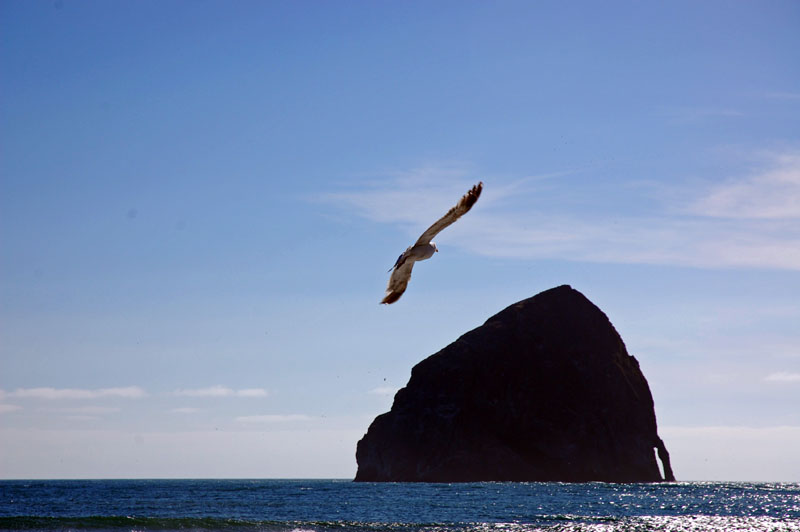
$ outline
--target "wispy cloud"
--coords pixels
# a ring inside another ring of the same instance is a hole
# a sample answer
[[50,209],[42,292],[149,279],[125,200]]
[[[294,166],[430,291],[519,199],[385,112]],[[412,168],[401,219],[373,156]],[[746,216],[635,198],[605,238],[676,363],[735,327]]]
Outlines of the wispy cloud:
[[[695,184],[659,197],[656,207],[648,212],[574,208],[541,198],[543,193],[568,188],[571,196],[579,194],[573,183],[557,175],[521,180],[511,184],[485,176],[486,185],[480,202],[462,221],[447,229],[447,243],[484,256],[527,259],[557,259],[592,262],[665,264],[709,268],[751,267],[800,270],[800,150],[786,150],[782,152],[763,154],[750,173],[708,186]],[[443,213],[476,179],[448,171],[437,177],[426,167],[423,179],[386,180],[357,190],[329,195],[326,199],[369,220],[402,226],[412,239]]]
[[713,187],[709,192],[694,203],[690,209],[694,213],[703,216],[719,218],[744,219],[800,220],[800,151],[795,152],[773,153],[764,156],[766,166],[743,178],[732,179],[725,183]]
[[147,392],[138,386],[131,386],[129,387],[93,389],[57,388],[48,387],[28,388],[19,388],[11,392],[5,393],[9,397],[49,400],[73,400],[107,398],[113,397],[135,399],[147,397]]
[[173,395],[181,397],[238,397],[253,398],[266,397],[269,395],[268,391],[262,388],[251,388],[235,390],[231,388],[219,385],[209,387],[192,389],[179,389],[174,391]]
[[236,391],[236,395],[239,397],[251,397],[255,398],[262,397],[268,397],[268,391],[264,389],[260,388],[250,388],[248,389],[241,389]]
[[10,404],[0,404],[0,414],[7,413],[20,410],[23,408],[21,407],[16,405]]
[[323,201],[340,204],[364,217],[381,223],[402,224],[417,226],[421,220],[431,221],[442,215],[442,206],[455,201],[472,185],[465,177],[465,171],[459,167],[447,167],[425,166],[405,172],[390,172],[379,181],[359,183],[355,189],[325,194],[319,198]]
[[178,408],[174,408],[169,410],[170,413],[179,414],[192,414],[197,413],[202,411],[202,410],[198,408],[188,407],[180,407]]
[[781,371],[783,372],[776,372],[769,375],[764,378],[765,381],[774,382],[796,382],[800,383],[800,373],[796,373]]
[[260,415],[240,416],[235,418],[236,421],[240,423],[251,424],[267,424],[291,422],[306,421],[313,419],[312,417],[306,415],[296,414],[284,414],[282,415],[276,414],[270,415]]
[[398,389],[393,387],[378,387],[370,390],[368,393],[373,395],[386,396],[391,396],[396,393]]
[[72,415],[73,416],[100,416],[118,412],[122,409],[114,407],[92,406],[83,406],[79,407],[61,407],[53,408],[51,407],[39,409],[46,412]]

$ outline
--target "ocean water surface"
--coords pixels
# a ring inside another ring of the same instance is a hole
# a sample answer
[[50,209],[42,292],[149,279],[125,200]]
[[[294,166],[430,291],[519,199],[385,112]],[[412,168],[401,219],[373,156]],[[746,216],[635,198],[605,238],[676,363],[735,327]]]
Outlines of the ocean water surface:
[[355,483],[348,480],[17,480],[0,482],[0,530],[217,530],[295,532],[412,532],[655,531],[800,531],[800,484],[736,483],[676,483],[654,484],[471,483],[463,484]]

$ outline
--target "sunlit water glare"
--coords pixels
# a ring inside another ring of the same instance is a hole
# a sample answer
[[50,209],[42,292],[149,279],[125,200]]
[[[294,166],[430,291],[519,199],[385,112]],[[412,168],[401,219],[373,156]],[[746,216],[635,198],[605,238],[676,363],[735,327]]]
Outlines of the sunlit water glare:
[[0,530],[221,530],[293,532],[429,532],[638,531],[777,531],[800,530],[800,484],[706,483],[637,484],[487,483],[453,484],[375,484],[335,480],[99,480],[91,481],[0,481]]

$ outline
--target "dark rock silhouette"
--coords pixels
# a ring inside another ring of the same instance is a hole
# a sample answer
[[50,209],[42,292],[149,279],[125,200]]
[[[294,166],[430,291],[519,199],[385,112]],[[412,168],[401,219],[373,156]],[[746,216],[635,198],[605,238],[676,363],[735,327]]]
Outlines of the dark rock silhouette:
[[442,482],[477,481],[651,482],[663,480],[653,449],[662,461],[665,480],[674,480],[666,448],[658,435],[652,394],[635,358],[628,354],[624,343],[604,313],[579,292],[566,285],[551,289],[508,307],[450,345],[414,366],[407,386],[396,393],[391,411],[376,418],[357,447],[357,481],[409,481]]

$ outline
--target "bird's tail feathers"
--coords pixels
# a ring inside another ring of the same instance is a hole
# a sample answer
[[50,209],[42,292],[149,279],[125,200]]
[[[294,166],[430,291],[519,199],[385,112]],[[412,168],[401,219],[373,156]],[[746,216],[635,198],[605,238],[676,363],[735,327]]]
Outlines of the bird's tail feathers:
[[397,301],[401,296],[403,292],[400,292],[392,291],[387,293],[383,299],[382,298],[381,304],[391,304]]

